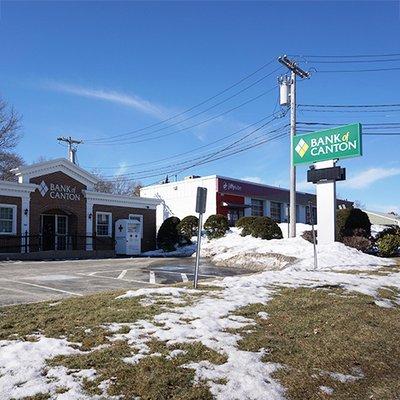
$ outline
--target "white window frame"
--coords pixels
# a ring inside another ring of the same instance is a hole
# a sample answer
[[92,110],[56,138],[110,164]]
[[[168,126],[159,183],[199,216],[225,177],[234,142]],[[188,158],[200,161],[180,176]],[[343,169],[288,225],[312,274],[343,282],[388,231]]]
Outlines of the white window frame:
[[[96,224],[95,228],[96,236],[101,237],[112,237],[112,214],[111,212],[107,212],[100,211],[96,212]],[[99,235],[97,230],[98,224],[98,216],[100,215],[107,215],[109,216],[108,229],[108,234],[106,235]]]
[[17,231],[17,205],[9,204],[0,204],[0,208],[12,208],[13,210],[12,228],[12,232],[0,232],[0,235],[16,235]]
[[129,220],[136,220],[139,216],[139,218],[141,225],[141,238],[143,238],[143,215],[139,214],[129,214],[128,217]]

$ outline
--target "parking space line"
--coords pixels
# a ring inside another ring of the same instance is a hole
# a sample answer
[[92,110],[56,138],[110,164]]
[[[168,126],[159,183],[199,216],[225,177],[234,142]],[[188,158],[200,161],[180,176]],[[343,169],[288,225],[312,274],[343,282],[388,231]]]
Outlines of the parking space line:
[[152,271],[150,271],[149,281],[151,284],[155,284],[156,283],[155,280],[155,273]]
[[26,295],[28,293],[33,295],[34,296],[39,296],[39,294],[35,293],[31,293],[21,289],[6,287],[0,286],[1,291],[2,290],[15,292],[20,293],[22,293]]
[[[139,283],[144,284],[148,284],[149,282],[137,280],[129,279],[120,279],[113,277],[106,276],[100,275],[90,275],[82,273],[78,273],[79,275],[84,276],[90,278],[98,278],[116,280],[126,282]],[[154,283],[157,285],[162,286],[161,284],[158,284]]]
[[[153,271],[156,272],[160,272],[168,274],[173,274],[177,275],[178,274],[183,274],[178,271],[170,271],[161,269],[157,269]],[[201,274],[200,272],[199,276],[214,278],[223,278],[223,276],[213,275],[205,274]],[[187,275],[194,275],[194,273],[184,273]]]
[[36,284],[20,281],[2,278],[1,280],[14,283],[30,286],[35,287],[41,288],[47,290],[68,294],[76,296],[84,296],[81,294],[72,292],[54,288],[46,286]]
[[182,281],[184,282],[188,282],[188,277],[185,273],[181,273]]
[[127,270],[123,270],[118,276],[117,279],[123,279],[127,272]]

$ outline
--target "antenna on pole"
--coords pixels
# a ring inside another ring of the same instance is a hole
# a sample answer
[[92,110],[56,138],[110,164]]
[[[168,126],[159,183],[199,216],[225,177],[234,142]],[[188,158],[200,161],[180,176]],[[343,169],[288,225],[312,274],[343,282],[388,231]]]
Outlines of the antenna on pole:
[[58,137],[57,140],[61,142],[65,142],[68,143],[68,157],[69,161],[75,164],[76,164],[76,160],[77,146],[78,145],[83,143],[83,141],[74,139],[70,136],[68,137]]

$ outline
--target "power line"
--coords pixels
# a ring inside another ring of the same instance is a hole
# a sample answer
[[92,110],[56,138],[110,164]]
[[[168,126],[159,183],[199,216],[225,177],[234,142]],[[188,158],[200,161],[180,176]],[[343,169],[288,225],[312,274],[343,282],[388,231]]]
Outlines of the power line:
[[[221,151],[215,152],[211,155],[203,158],[195,163],[189,165],[177,170],[175,165],[168,166],[161,172],[155,173],[148,175],[143,176],[138,173],[135,175],[141,175],[134,178],[126,179],[132,181],[140,179],[144,179],[153,177],[162,176],[175,173],[180,173],[193,167],[209,163],[224,158],[231,156],[261,145],[265,143],[279,138],[287,135],[286,131],[282,133],[280,132],[287,127],[283,126],[275,130],[277,134],[273,137],[264,139],[255,143],[236,149],[231,149],[231,152],[224,154],[224,151],[228,150],[235,144],[233,143]],[[262,127],[256,128],[261,129]]]
[[391,68],[385,68],[367,69],[363,69],[343,70],[316,70],[317,73],[351,73],[370,72],[376,72],[389,71],[400,70],[400,67],[393,67]]
[[[211,142],[193,149],[189,150],[167,157],[155,160],[144,162],[127,165],[124,167],[128,168],[146,165],[153,164],[151,165],[157,164],[161,162],[189,154],[210,146],[225,140],[238,134],[260,123],[273,116],[276,112],[264,117],[259,120],[244,127],[230,134],[223,136],[223,137]],[[121,166],[101,166],[101,169],[119,169]],[[85,166],[86,169],[95,168],[100,168],[93,166]]]
[[[277,119],[276,116],[269,121],[252,130],[252,131],[221,149],[217,151],[213,151],[204,155],[195,158],[191,158],[188,160],[177,163],[146,170],[132,172],[119,175],[122,176],[135,175],[140,174],[157,171],[164,170],[173,166],[174,167],[185,164],[193,162],[195,160],[204,159],[227,150],[227,149],[231,148],[254,134]],[[277,130],[274,130],[268,133],[269,134],[273,133]],[[281,129],[285,127],[280,127],[276,129]]]
[[[228,87],[219,92],[192,106],[185,110],[163,120],[138,129],[121,134],[105,137],[98,138],[97,140],[103,140],[121,137],[146,130],[163,124],[190,112],[199,107],[207,103],[225,93],[232,89],[253,76],[273,63],[275,59],[273,59],[260,67],[254,71]],[[275,70],[266,75],[248,87],[242,90],[244,91],[258,83],[264,79],[271,74],[275,72]],[[95,138],[91,140],[96,140]]]
[[390,62],[395,62],[400,61],[400,59],[399,58],[396,58],[392,59],[386,59],[358,60],[311,60],[310,63],[315,64],[343,64],[362,63],[369,63]]
[[[141,140],[131,141],[113,141],[109,143],[91,143],[91,145],[105,145],[109,146],[114,145],[120,145],[133,144],[145,142],[165,137],[190,129],[194,128],[216,119],[238,109],[250,103],[255,101],[271,92],[276,89],[277,85],[275,86],[266,91],[265,91],[258,95],[236,106],[216,115],[199,122],[193,125],[179,129],[175,131],[170,132],[156,136],[146,138]],[[152,132],[148,133],[151,134]]]
[[392,107],[400,107],[400,103],[394,103],[392,104],[379,104],[371,105],[373,104],[363,105],[347,105],[339,104],[341,105],[336,104],[332,105],[322,104],[298,104],[299,107],[305,107],[326,108],[371,108]]
[[[312,122],[302,122],[300,121],[296,123],[299,125],[314,125],[327,126],[331,126],[338,125],[334,123]],[[376,126],[389,125],[400,125],[400,122],[392,122],[394,123],[388,122],[384,122],[382,123],[364,123],[361,125],[365,126],[365,125],[369,126],[373,126],[378,125]]]
[[365,55],[367,54],[349,55],[298,55],[300,54],[295,55],[291,55],[289,56],[296,57],[319,58],[357,58],[386,57],[396,57],[400,56],[400,53],[387,53],[385,54],[373,54]]

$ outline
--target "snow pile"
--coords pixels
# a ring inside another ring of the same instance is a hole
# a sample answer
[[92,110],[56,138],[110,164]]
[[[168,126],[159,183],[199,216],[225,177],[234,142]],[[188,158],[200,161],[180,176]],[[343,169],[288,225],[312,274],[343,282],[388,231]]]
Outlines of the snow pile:
[[[285,239],[264,240],[250,236],[241,237],[239,230],[234,228],[222,238],[211,240],[205,240],[201,250],[201,256],[210,258],[215,265],[246,267],[262,269],[280,269],[289,267],[296,270],[310,270],[314,268],[314,261],[313,245],[309,242],[300,237]],[[348,247],[341,243],[337,242],[329,245],[317,245],[318,270],[328,270],[348,268],[353,269],[369,269],[380,266],[394,264],[394,261],[365,254],[353,248]]]

